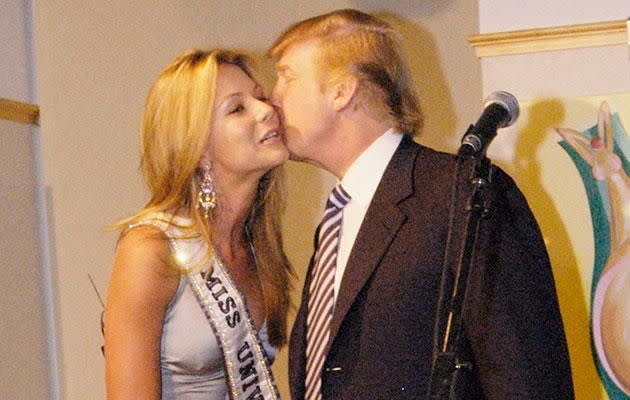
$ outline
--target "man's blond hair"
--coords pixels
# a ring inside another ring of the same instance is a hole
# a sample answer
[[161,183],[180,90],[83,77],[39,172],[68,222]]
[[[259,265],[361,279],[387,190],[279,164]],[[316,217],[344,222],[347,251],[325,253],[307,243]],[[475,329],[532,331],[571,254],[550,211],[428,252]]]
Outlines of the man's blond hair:
[[396,33],[388,23],[374,16],[353,9],[344,9],[307,19],[290,26],[275,42],[269,51],[269,55],[276,60],[280,59],[287,49],[293,45],[311,40],[317,40],[319,48],[317,64],[318,72],[323,79],[323,84],[335,84],[347,76],[354,76],[358,81],[357,99],[359,104],[380,118],[392,119],[398,129],[409,134],[416,134],[421,125],[421,115],[418,101],[412,88],[408,70],[402,58],[399,41]]

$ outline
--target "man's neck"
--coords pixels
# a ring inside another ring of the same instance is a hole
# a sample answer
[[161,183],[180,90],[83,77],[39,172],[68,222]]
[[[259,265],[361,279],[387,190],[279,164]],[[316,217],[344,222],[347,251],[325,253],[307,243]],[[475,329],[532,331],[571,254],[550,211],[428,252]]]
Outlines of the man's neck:
[[326,165],[321,166],[333,174],[339,179],[343,178],[346,172],[358,157],[376,140],[384,133],[394,126],[390,121],[380,121],[369,117],[361,118],[358,115],[357,118],[347,119],[343,119],[339,121],[337,138],[339,138],[335,148],[331,149],[330,156]]

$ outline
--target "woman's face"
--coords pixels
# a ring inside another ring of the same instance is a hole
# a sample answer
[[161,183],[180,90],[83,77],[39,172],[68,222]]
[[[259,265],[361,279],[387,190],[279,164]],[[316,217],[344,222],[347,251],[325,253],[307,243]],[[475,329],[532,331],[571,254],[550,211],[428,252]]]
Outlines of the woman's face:
[[283,134],[278,115],[274,108],[269,104],[262,88],[239,67],[229,64],[221,64],[219,68],[216,86],[216,92],[209,144],[205,159],[211,161],[215,176],[229,177],[239,180],[245,180],[251,177],[259,178],[270,169],[283,163],[288,159],[288,152],[284,142]]

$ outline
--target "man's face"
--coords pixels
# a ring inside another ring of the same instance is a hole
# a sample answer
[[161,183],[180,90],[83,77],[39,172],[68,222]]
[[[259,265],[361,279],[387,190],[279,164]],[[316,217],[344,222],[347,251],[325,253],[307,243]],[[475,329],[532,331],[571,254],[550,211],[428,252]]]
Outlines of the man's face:
[[284,125],[286,142],[292,159],[312,162],[318,164],[321,160],[321,155],[325,150],[325,145],[330,134],[334,115],[330,94],[324,89],[323,80],[318,71],[318,56],[319,46],[317,41],[297,42],[288,47],[275,65],[278,79],[271,96],[272,103],[279,108],[281,119]]

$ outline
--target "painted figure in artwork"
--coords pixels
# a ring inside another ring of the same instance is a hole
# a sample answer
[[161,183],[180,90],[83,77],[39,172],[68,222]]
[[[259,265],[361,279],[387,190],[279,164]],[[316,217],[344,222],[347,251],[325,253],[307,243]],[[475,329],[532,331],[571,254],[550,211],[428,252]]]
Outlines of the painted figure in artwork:
[[[557,130],[564,140],[591,168],[592,177],[603,185],[602,202],[604,207],[608,209],[609,218],[610,250],[598,280],[593,280],[595,287],[592,303],[592,333],[596,352],[602,366],[615,385],[626,395],[630,394],[630,179],[627,172],[628,164],[616,153],[610,109],[607,103],[603,102],[600,108],[597,129],[589,140],[587,131],[583,134],[573,129],[559,128]],[[619,131],[623,134],[623,130],[618,123]],[[622,157],[626,157],[618,148]]]

